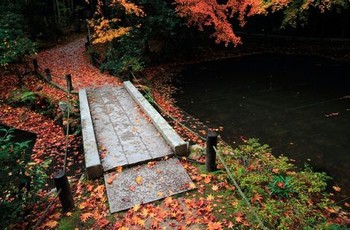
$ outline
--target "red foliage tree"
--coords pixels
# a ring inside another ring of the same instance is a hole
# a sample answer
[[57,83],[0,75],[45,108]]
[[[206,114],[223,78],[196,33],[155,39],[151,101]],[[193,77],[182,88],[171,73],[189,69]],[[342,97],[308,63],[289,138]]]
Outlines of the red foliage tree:
[[237,19],[241,27],[245,25],[247,17],[255,15],[264,15],[268,13],[284,10],[285,17],[282,26],[288,24],[295,25],[296,20],[305,18],[305,12],[310,8],[317,8],[322,12],[330,9],[334,7],[343,7],[347,5],[347,0],[321,0],[317,1],[313,0],[273,0],[269,1],[263,0],[229,0],[225,3],[221,3],[224,1],[212,0],[175,0],[176,10],[179,16],[187,19],[189,25],[197,26],[201,31],[207,26],[212,26],[215,32],[211,35],[216,38],[215,43],[223,43],[227,45],[231,43],[237,45],[241,43],[241,39],[235,33],[232,27],[232,23],[233,19]]

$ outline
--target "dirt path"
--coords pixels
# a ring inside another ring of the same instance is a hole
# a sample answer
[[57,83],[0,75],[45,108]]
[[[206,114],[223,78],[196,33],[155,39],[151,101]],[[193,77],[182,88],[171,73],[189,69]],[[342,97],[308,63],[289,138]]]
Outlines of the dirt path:
[[102,73],[95,67],[91,64],[89,59],[85,52],[85,38],[80,38],[66,44],[62,45],[40,52],[37,56],[38,63],[42,71],[46,68],[50,68],[52,76],[54,82],[62,86],[66,86],[65,77],[66,74],[71,74],[74,89],[77,90],[81,88],[93,88],[102,86],[107,85],[112,85],[116,86],[121,85],[121,81],[116,77],[110,75],[106,73]]

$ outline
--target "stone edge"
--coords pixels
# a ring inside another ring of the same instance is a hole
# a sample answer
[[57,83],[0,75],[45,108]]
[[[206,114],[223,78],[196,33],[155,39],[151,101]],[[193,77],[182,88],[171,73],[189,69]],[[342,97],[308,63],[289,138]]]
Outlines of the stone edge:
[[79,92],[79,96],[81,120],[82,131],[85,163],[88,176],[89,179],[92,179],[101,177],[103,173],[102,167],[99,155],[95,136],[90,112],[89,105],[87,97],[86,89],[80,89]]
[[158,112],[143,96],[137,89],[130,81],[124,81],[123,84],[125,88],[129,93],[135,101],[147,115],[149,117],[156,128],[167,142],[175,153],[175,154],[180,156],[184,156],[188,155],[188,142],[185,142],[168,123]]

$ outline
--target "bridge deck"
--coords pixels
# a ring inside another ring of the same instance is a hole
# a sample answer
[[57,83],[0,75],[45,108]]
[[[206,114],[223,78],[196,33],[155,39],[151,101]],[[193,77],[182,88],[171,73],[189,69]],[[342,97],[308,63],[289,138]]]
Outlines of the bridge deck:
[[98,147],[104,171],[108,171],[120,166],[132,165],[138,163],[162,157],[173,154],[169,146],[151,123],[147,121],[145,115],[141,112],[139,108],[127,91],[122,87],[117,88],[107,87],[104,88],[87,90],[87,96],[90,106],[90,110]]
[[[140,166],[131,167],[136,164],[149,161],[171,155],[175,153],[180,155],[186,153],[188,144],[182,140],[165,120],[160,115],[144,98],[130,82],[125,82],[123,87],[106,87],[98,89],[84,89],[79,91],[80,107],[85,159],[88,177],[93,178],[104,176],[110,209],[112,213],[130,208],[137,204],[150,202],[161,199],[167,196],[183,192],[192,189],[190,178],[177,158],[172,158],[155,162],[150,165],[144,164]],[[117,173],[114,169],[119,166],[132,166],[123,169],[122,173]],[[135,180],[142,177],[142,183]],[[141,111],[145,111],[146,115]]]

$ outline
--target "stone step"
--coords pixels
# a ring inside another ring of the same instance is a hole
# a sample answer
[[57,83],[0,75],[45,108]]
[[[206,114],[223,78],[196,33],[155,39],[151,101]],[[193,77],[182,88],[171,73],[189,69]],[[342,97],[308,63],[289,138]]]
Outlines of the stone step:
[[167,160],[155,161],[151,166],[146,164],[147,165],[138,166],[126,169],[120,173],[112,172],[104,175],[107,195],[109,204],[110,212],[113,213],[129,209],[136,205],[148,203],[173,195],[185,192],[194,189],[192,181],[186,171],[177,158],[171,158]]

